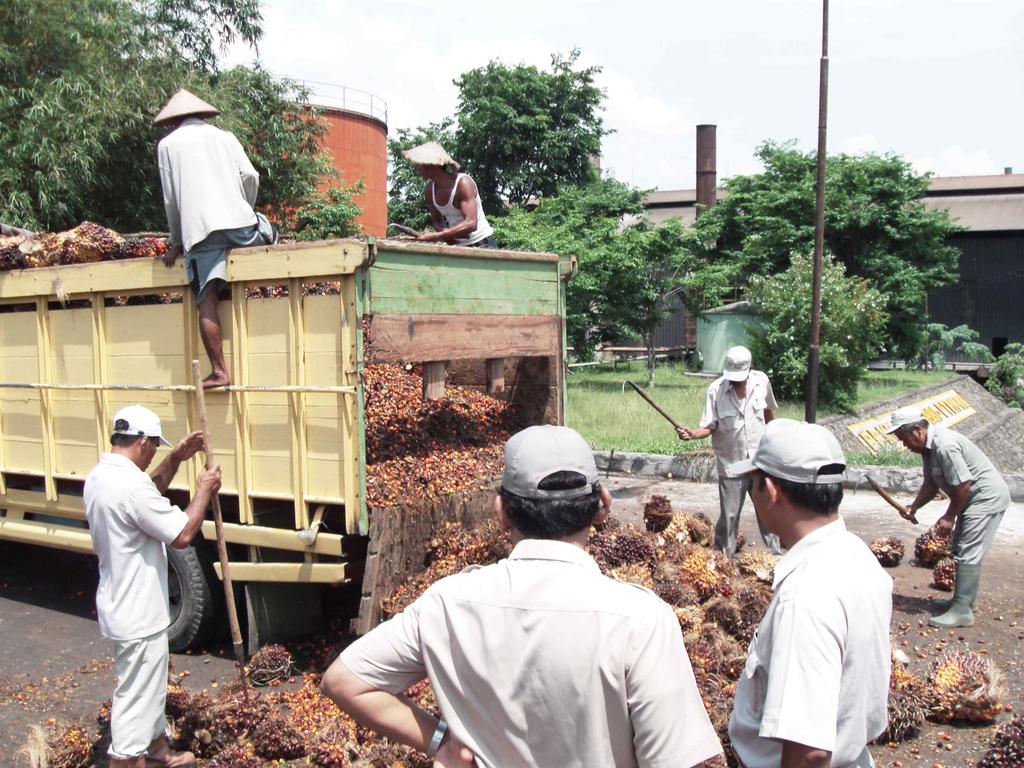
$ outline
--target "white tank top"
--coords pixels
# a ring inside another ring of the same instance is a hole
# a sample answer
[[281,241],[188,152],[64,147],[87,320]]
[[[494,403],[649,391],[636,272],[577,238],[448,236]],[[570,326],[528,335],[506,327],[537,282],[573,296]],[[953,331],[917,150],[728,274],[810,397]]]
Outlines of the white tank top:
[[[444,219],[447,229],[456,226],[464,221],[465,217],[460,209],[454,202],[460,180],[464,177],[469,178],[467,174],[460,173],[456,177],[451,194],[447,202],[442,204],[436,197],[436,187],[431,181],[431,195],[434,205]],[[473,245],[493,235],[493,228],[489,224],[484,213],[478,191],[474,199],[477,215],[477,228],[467,236],[456,240],[454,244],[464,246]]]

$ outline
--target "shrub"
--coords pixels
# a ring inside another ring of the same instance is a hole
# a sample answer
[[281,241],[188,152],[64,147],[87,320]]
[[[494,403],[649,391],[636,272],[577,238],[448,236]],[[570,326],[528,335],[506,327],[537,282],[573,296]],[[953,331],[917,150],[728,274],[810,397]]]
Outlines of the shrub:
[[[858,382],[864,373],[866,364],[882,350],[887,317],[884,297],[864,279],[846,276],[844,268],[827,254],[823,258],[821,298],[821,317],[819,369],[819,403],[849,409],[855,402]],[[759,309],[762,316],[761,323],[752,329],[751,346],[756,366],[770,376],[775,394],[785,399],[802,400],[807,376],[811,313],[811,288],[813,260],[809,255],[794,255],[790,267],[782,273],[766,277],[755,277],[750,283],[749,298]]]
[[988,390],[1002,399],[1011,407],[1024,407],[1024,346],[1020,343],[1013,343],[1007,345],[1003,353],[996,361],[990,372],[986,385]]

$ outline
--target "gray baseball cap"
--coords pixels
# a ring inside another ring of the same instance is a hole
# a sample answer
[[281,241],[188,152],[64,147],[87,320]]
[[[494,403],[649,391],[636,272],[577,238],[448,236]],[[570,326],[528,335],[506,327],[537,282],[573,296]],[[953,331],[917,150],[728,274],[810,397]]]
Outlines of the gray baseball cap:
[[[843,482],[846,464],[845,456],[835,436],[824,426],[780,418],[769,422],[752,458],[731,464],[730,475],[737,476],[759,469],[772,476],[803,484],[823,484]],[[830,465],[841,465],[844,469],[837,473],[821,474],[821,469]]]
[[[506,442],[504,450],[504,472],[501,485],[504,490],[521,497],[535,499],[565,499],[588,495],[594,491],[598,482],[598,474],[592,451],[584,439],[575,431],[565,426],[531,426],[515,434]],[[578,488],[559,490],[541,490],[538,486],[543,479],[558,471],[569,471],[578,473],[586,477],[586,484]]]
[[885,434],[890,434],[904,426],[922,421],[924,417],[920,409],[915,407],[904,407],[891,413],[890,418],[891,426],[885,430]]
[[726,353],[723,375],[727,380],[737,382],[745,381],[748,377],[752,364],[752,356],[750,350],[743,346],[735,346],[728,349]]

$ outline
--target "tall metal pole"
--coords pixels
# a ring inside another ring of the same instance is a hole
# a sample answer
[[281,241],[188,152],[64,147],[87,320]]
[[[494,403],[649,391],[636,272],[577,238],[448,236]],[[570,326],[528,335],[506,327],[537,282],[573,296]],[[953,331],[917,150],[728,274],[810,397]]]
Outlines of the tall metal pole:
[[813,424],[816,420],[819,376],[821,304],[821,279],[823,255],[824,233],[826,142],[828,84],[828,0],[823,0],[822,29],[822,52],[820,62],[818,133],[817,156],[815,241],[813,255],[812,300],[812,312],[805,412],[806,421]]

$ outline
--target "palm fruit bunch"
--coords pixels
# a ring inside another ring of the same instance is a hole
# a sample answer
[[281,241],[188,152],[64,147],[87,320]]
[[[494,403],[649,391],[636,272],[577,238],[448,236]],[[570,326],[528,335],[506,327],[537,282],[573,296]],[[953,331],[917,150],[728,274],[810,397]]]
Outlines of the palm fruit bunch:
[[1016,714],[1009,720],[1003,723],[998,727],[988,750],[977,764],[977,768],[1018,768],[1024,765],[1024,715]]
[[112,701],[108,699],[99,706],[96,715],[96,720],[98,729],[101,735],[109,733],[111,720],[111,713]]
[[268,644],[255,653],[246,669],[247,677],[255,686],[263,686],[288,677],[293,669],[293,659],[285,647],[279,644]]
[[181,685],[174,683],[168,683],[167,687],[166,696],[165,710],[168,716],[173,720],[183,716],[190,706],[190,697],[188,693]]
[[680,565],[679,578],[683,584],[692,587],[704,601],[716,594],[723,578],[718,568],[719,560],[713,552],[702,547],[695,547]]
[[770,589],[758,583],[743,587],[736,590],[736,601],[740,608],[743,625],[742,630],[736,638],[745,643],[749,642],[765,613],[772,598],[772,593]]
[[698,513],[687,518],[687,527],[691,540],[696,544],[707,547],[711,546],[714,536],[714,528],[709,518],[704,513]]
[[704,614],[700,606],[696,604],[686,605],[687,606],[676,607],[673,609],[679,623],[682,631],[685,636],[695,633],[699,633],[704,623]]
[[888,702],[888,726],[878,742],[902,742],[916,735],[919,731],[929,711],[930,693],[927,684],[923,680],[909,672],[904,664],[894,655],[889,687]]
[[50,768],[85,768],[92,763],[93,744],[85,730],[77,725],[74,725],[62,730],[53,730],[45,740],[46,765]]
[[695,669],[710,674],[723,676],[731,680],[737,679],[746,661],[746,655],[742,646],[719,626],[712,622],[704,622],[698,629],[684,634],[685,642],[688,654]]
[[946,654],[935,663],[929,675],[928,681],[932,689],[930,716],[941,723],[962,720],[973,722],[991,722],[1002,709],[1002,701],[1005,694],[1002,674],[990,659],[970,651],[954,651]]
[[352,768],[431,768],[433,761],[420,753],[414,752],[406,747],[382,740],[367,745],[368,749],[351,763]]
[[955,584],[957,567],[956,562],[953,558],[947,557],[939,561],[935,566],[933,570],[933,582],[936,587],[944,591],[953,591]]
[[117,252],[112,252],[104,255],[104,259],[160,258],[167,252],[167,241],[161,238],[151,237],[125,237]]
[[776,561],[776,557],[767,550],[763,549],[757,549],[745,552],[737,556],[735,564],[741,573],[755,577],[759,581],[770,584],[773,579],[773,574]]
[[306,751],[305,741],[301,733],[281,714],[272,714],[257,725],[252,734],[252,742],[256,754],[267,759],[284,759],[289,760],[304,756]]
[[663,538],[667,541],[671,540],[682,541],[690,541],[690,537],[688,525],[688,519],[686,515],[679,513],[675,513],[672,517],[665,529],[660,532],[659,538]]
[[918,566],[932,568],[942,559],[950,556],[950,539],[946,537],[940,537],[932,530],[928,530],[915,540],[915,556]]
[[647,530],[656,533],[664,531],[672,521],[673,515],[671,504],[668,498],[664,496],[655,494],[651,496],[650,500],[644,505],[643,514],[644,522]]
[[714,622],[734,638],[741,639],[746,625],[740,604],[735,598],[719,595],[708,600],[702,607],[707,621]]
[[614,568],[610,571],[610,575],[621,581],[639,585],[651,590],[655,590],[655,582],[651,573],[651,569],[647,563],[639,562],[633,562]]
[[904,544],[895,536],[890,536],[874,539],[870,545],[870,549],[880,564],[884,567],[896,567],[901,561],[905,552]]
[[664,560],[659,562],[654,571],[654,590],[661,599],[670,605],[677,606],[698,605],[701,597],[693,588],[683,584],[680,580],[678,563],[673,561]]
[[613,544],[609,553],[609,562],[613,566],[636,563],[641,563],[653,567],[656,560],[654,545],[648,537],[631,526],[624,526],[623,531],[615,535]]
[[736,552],[739,553],[745,547],[747,542],[745,534],[741,531],[737,531],[736,548]]
[[255,754],[250,745],[242,744],[235,744],[222,751],[209,763],[210,768],[259,768],[263,766],[264,760]]

